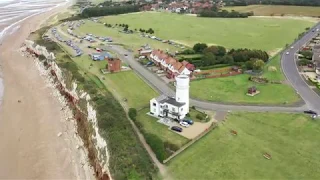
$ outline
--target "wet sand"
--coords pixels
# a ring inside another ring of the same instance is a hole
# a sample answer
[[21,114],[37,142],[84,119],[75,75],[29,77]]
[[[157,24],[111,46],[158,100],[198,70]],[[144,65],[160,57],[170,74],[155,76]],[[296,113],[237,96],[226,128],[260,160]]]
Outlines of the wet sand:
[[[4,80],[4,94],[3,101],[0,108],[0,179],[94,179],[93,172],[88,167],[84,151],[77,149],[77,142],[74,136],[75,134],[74,128],[72,123],[66,121],[61,110],[62,106],[59,102],[52,94],[52,89],[46,85],[44,79],[40,76],[36,66],[31,58],[23,57],[18,51],[19,47],[28,36],[30,32],[34,31],[41,23],[45,21],[45,17],[62,10],[64,8],[59,8],[48,13],[39,15],[26,20],[20,24],[20,28],[16,30],[13,34],[7,36],[0,46],[0,66]],[[58,137],[60,131],[62,135]]]

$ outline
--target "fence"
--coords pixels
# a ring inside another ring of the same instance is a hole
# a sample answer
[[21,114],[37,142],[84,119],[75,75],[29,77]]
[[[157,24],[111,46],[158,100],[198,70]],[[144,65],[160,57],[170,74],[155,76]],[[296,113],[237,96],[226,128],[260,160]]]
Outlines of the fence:
[[207,134],[219,124],[215,123],[212,123],[207,129],[192,140],[188,143],[175,152],[169,157],[163,161],[163,165],[164,164],[168,162],[176,156],[185,150],[190,146],[196,142],[201,138]]

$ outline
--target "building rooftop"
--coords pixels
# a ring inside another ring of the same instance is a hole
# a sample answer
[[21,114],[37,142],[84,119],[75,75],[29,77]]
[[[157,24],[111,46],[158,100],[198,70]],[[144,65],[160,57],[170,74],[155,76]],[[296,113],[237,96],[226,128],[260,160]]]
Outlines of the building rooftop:
[[177,107],[181,107],[181,106],[185,105],[185,103],[181,103],[176,101],[175,98],[169,97],[165,95],[161,95],[159,96],[156,98],[155,98],[157,102],[161,103],[161,104],[165,103],[170,104]]

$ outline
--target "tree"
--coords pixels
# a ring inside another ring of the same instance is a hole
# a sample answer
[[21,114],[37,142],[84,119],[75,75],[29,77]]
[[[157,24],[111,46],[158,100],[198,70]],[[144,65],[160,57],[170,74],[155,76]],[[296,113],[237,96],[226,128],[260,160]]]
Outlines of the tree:
[[207,44],[203,43],[198,43],[193,46],[193,50],[198,53],[202,53],[204,50],[205,49],[208,47]]
[[265,64],[263,60],[259,59],[255,59],[252,61],[254,61],[253,65],[253,69],[256,70],[262,70],[264,66],[264,64]]
[[302,51],[299,53],[307,59],[310,59],[311,60],[313,55],[312,51]]
[[207,54],[206,52],[202,58],[202,66],[207,66],[214,65],[216,62],[216,58],[213,53],[208,52]]
[[234,60],[232,56],[228,55],[224,55],[226,56],[223,56],[221,60],[224,64],[228,64],[233,65],[234,64]]

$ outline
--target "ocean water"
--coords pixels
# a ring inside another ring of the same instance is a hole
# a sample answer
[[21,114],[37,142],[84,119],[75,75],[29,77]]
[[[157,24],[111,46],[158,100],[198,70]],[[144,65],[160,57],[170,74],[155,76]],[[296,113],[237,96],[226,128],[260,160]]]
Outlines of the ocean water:
[[[63,5],[70,0],[0,0],[0,47],[3,42],[3,37],[11,34],[15,31],[20,28],[19,22],[20,23],[28,18],[33,16],[50,10],[59,6]],[[1,66],[0,69],[0,105],[3,97],[4,90],[3,81],[1,73]],[[0,54],[0,61],[2,60],[1,53]]]

